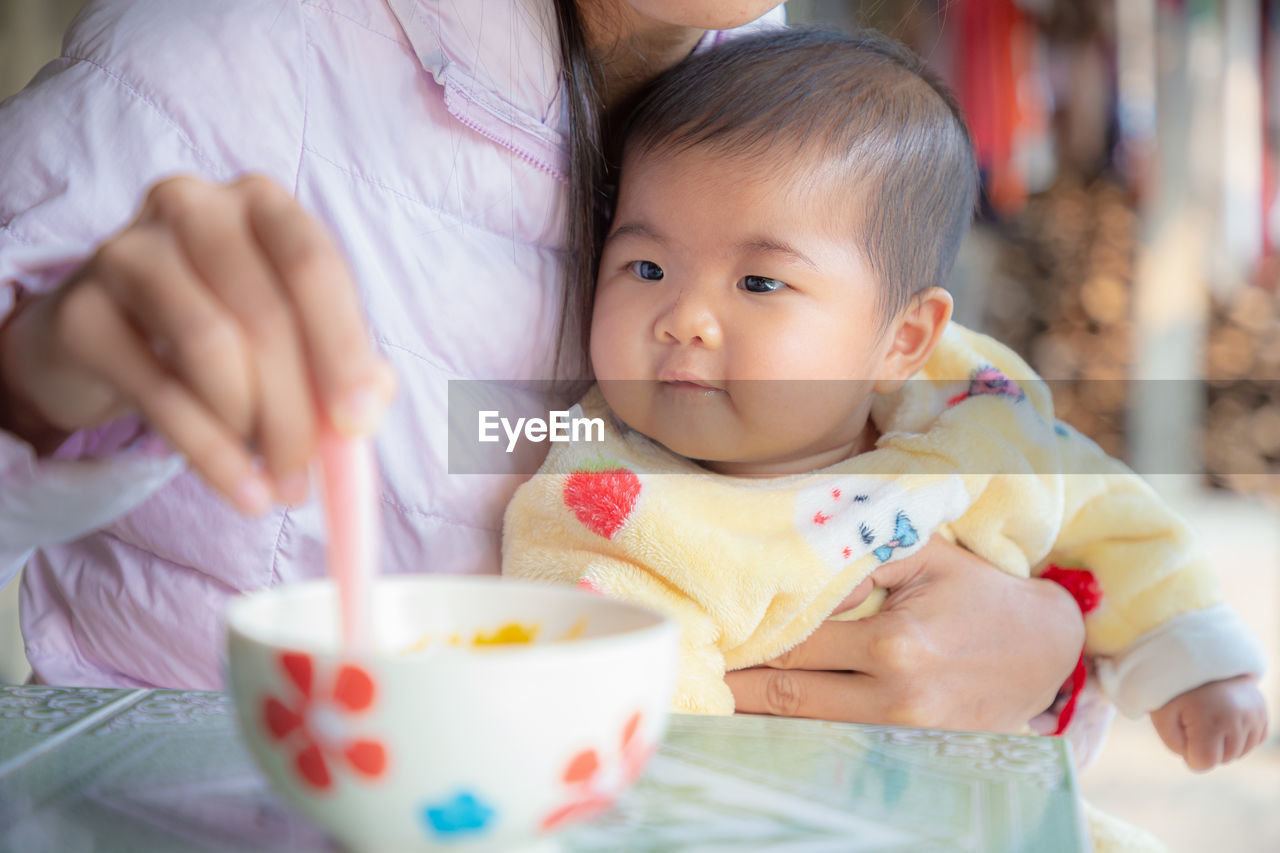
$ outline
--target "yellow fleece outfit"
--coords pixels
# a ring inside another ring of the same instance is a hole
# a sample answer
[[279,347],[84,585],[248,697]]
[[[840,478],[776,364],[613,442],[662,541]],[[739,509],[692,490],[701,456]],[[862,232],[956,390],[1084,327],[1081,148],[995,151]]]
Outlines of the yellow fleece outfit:
[[[518,490],[505,515],[503,574],[589,586],[606,595],[648,605],[674,616],[683,627],[683,656],[675,710],[730,715],[735,707],[723,673],[765,662],[804,640],[849,592],[883,562],[909,555],[939,531],[1009,573],[1028,577],[1050,563],[1092,570],[1104,592],[1101,605],[1087,617],[1087,653],[1104,660],[1138,646],[1187,614],[1218,614],[1192,622],[1216,649],[1205,664],[1173,679],[1150,661],[1170,654],[1164,640],[1157,655],[1142,653],[1104,688],[1129,697],[1120,707],[1130,714],[1144,713],[1199,683],[1260,669],[1259,657],[1229,615],[1220,631],[1220,587],[1186,526],[1134,473],[1054,417],[1049,389],[1016,354],[996,341],[952,324],[925,368],[899,391],[876,400],[871,415],[882,434],[874,449],[811,474],[769,479],[732,478],[711,472],[631,430],[613,417],[596,388],[580,402],[580,415],[605,421],[604,440],[554,444],[540,472]],[[1124,685],[1126,677],[1143,682],[1136,688]]]

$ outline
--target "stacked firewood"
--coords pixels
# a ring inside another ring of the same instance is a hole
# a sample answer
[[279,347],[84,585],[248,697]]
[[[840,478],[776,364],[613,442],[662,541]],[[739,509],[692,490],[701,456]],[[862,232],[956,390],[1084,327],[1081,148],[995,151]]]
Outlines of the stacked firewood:
[[1063,177],[1045,191],[1032,197],[1016,221],[1000,226],[1006,231],[1000,267],[986,293],[984,329],[1019,352],[1051,384],[1058,416],[1098,442],[1106,451],[1123,459],[1126,447],[1124,430],[1131,359],[1130,310],[1138,221],[1122,187],[1103,179],[1088,182]]
[[1212,483],[1241,492],[1280,494],[1280,453],[1280,295],[1254,286],[1237,289],[1229,298],[1214,301],[1206,352],[1207,410],[1204,450],[1205,467]]
[[[985,298],[984,329],[1019,352],[1051,384],[1058,416],[1097,441],[1107,452],[1125,459],[1125,425],[1131,364],[1131,301],[1139,222],[1122,188],[1111,182],[1062,179],[1032,199],[1018,220],[1002,225],[1001,259]],[[1202,441],[1204,467],[1210,484],[1245,493],[1267,493],[1280,497],[1280,401],[1280,292],[1246,285],[1225,299],[1213,299],[1205,355],[1206,418]]]

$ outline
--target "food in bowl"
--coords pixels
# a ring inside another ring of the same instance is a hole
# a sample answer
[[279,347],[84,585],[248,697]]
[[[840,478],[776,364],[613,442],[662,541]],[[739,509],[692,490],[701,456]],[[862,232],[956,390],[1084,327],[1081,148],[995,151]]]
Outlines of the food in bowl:
[[[537,641],[541,632],[541,625],[537,623],[507,622],[492,630],[481,629],[474,631],[469,638],[455,632],[439,638],[431,634],[425,634],[408,647],[401,651],[404,655],[425,651],[437,643],[442,642],[450,646],[461,646],[468,645],[473,648],[532,643]],[[558,641],[570,641],[581,636],[586,626],[585,620],[579,620],[562,635],[554,638]]]
[[543,839],[561,828],[601,812],[638,776],[665,728],[676,676],[678,628],[664,617],[635,606],[567,588],[489,577],[392,576],[378,579],[372,594],[372,650],[356,656],[340,649],[336,593],[329,581],[282,586],[240,598],[228,610],[228,676],[245,740],[260,766],[286,799],[354,850],[508,850]]

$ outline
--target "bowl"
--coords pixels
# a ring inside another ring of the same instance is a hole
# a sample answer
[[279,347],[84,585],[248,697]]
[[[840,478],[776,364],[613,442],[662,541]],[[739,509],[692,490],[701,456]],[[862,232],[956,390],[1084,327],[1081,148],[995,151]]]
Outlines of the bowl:
[[604,811],[639,775],[664,732],[674,689],[680,632],[673,622],[647,609],[569,588],[493,577],[389,576],[376,580],[371,597],[373,635],[368,652],[348,655],[340,648],[335,586],[328,580],[284,585],[235,599],[228,609],[228,679],[244,739],[259,766],[285,799],[351,850],[403,851],[541,849],[558,830]]

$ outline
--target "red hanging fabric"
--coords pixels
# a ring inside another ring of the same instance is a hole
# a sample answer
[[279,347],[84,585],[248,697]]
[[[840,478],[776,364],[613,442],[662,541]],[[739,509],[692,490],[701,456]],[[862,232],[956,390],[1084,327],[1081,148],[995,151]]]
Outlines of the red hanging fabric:
[[1032,21],[1010,0],[958,0],[952,7],[957,24],[954,80],[956,91],[973,136],[977,160],[984,177],[988,199],[997,213],[1008,214],[1018,211],[1025,201],[1027,192],[1024,175],[1015,158],[1019,131],[1026,126],[1027,117],[1019,102],[1020,82],[1031,70],[1035,36]]

